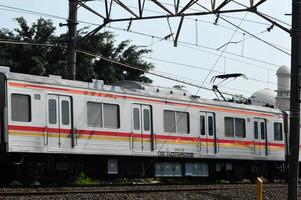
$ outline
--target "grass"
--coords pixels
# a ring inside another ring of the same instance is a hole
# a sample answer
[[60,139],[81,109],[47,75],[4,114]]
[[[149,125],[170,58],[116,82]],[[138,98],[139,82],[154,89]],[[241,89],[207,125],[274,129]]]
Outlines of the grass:
[[80,174],[73,182],[74,185],[97,185],[102,183],[98,180],[95,180],[87,176],[85,173],[81,172]]

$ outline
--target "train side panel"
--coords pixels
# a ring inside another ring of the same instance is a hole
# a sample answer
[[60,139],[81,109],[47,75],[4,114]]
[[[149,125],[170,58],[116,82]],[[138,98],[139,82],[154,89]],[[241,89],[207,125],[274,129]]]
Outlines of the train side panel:
[[[162,99],[146,97],[142,99],[132,95],[123,95],[107,92],[101,94],[91,90],[86,90],[45,84],[11,81],[12,83],[18,82],[18,87],[8,87],[7,97],[8,101],[8,130],[9,152],[61,153],[66,154],[130,155],[145,156],[184,157],[228,159],[271,160],[284,160],[283,121],[278,114],[266,116],[253,116],[259,111],[245,111],[240,114],[239,109],[225,108],[221,106],[191,105],[175,101],[169,103]],[[172,123],[176,123],[174,127],[165,128]],[[102,117],[102,121],[97,122],[98,116]],[[96,112],[96,108],[101,108],[102,112]],[[275,139],[275,130],[277,130],[277,136]],[[31,87],[21,85],[31,85]]]

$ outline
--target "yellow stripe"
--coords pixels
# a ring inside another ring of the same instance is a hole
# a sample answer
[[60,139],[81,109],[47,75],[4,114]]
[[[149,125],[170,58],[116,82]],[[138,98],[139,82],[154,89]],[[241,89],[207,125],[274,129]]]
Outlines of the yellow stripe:
[[[129,138],[125,137],[105,136],[96,135],[90,136],[84,135],[80,135],[79,139],[96,140],[119,141],[129,141]],[[199,142],[193,141],[187,141],[175,140],[171,141],[169,140],[157,139],[156,142],[158,144],[168,144],[189,145],[201,145],[197,143]],[[30,136],[37,137],[37,136],[41,137],[46,136],[46,133],[40,132],[17,131],[9,131],[10,136],[11,135],[20,136]],[[223,143],[217,145],[221,148],[245,148],[250,149],[248,148],[252,148],[255,146],[253,144],[249,145],[237,144],[227,144]],[[269,146],[270,149],[274,151],[279,151],[284,149],[284,147],[273,146]],[[59,134],[57,133],[48,133],[48,137],[54,138],[58,138]],[[60,138],[68,138],[72,135],[66,134],[60,134]],[[133,142],[141,142],[141,138],[133,138]],[[207,142],[207,146],[213,147],[214,146],[214,142]],[[142,140],[144,142],[151,142],[151,139],[147,138]],[[205,146],[206,142],[202,142],[203,146],[204,144]]]

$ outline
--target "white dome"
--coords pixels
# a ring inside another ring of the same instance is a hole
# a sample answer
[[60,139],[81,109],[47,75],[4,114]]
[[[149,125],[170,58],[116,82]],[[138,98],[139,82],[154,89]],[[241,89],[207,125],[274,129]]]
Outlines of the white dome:
[[279,67],[277,71],[276,75],[290,75],[290,67],[289,67],[285,65],[284,65],[280,67]]
[[274,90],[266,88],[262,90],[256,91],[250,98],[252,104],[262,106],[268,105],[270,106],[274,106],[275,108],[275,98],[277,95],[277,94]]

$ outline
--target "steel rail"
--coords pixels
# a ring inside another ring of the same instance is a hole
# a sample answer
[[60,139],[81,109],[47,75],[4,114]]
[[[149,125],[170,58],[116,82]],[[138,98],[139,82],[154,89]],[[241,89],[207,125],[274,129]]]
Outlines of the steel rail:
[[[237,185],[232,185],[212,186],[200,185],[197,189],[196,187],[178,188],[156,188],[152,189],[148,188],[136,188],[118,189],[114,188],[113,190],[109,189],[96,188],[94,189],[85,189],[71,188],[67,189],[51,190],[43,188],[43,190],[33,191],[0,191],[0,196],[28,196],[51,195],[55,195],[78,194],[116,194],[120,193],[124,194],[145,193],[155,193],[184,192],[203,192],[217,190],[229,190],[233,189],[238,190],[248,190],[252,189],[256,190],[256,185],[246,185],[242,184],[237,187]],[[286,185],[280,186],[268,186],[268,185],[263,188],[266,189],[275,189],[286,188]]]

